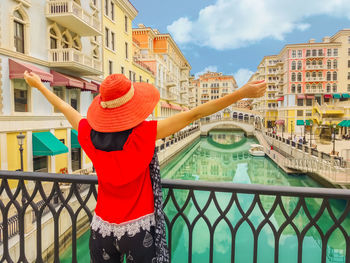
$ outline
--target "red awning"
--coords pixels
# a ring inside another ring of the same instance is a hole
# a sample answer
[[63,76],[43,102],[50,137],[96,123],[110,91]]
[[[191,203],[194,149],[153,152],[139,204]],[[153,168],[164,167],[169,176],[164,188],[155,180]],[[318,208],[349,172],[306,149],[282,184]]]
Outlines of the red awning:
[[316,97],[313,95],[306,95],[306,99],[314,99]]
[[171,108],[171,106],[167,103],[163,101],[161,103],[161,107],[166,108]]
[[24,73],[27,69],[28,72],[32,72],[36,73],[40,77],[42,81],[47,82],[52,82],[53,78],[52,74],[49,73],[42,70],[31,64],[23,62],[16,61],[11,59],[9,59],[9,78],[12,79],[23,79],[24,77]]
[[284,96],[283,96],[279,98],[278,97],[277,101],[284,101]]
[[71,76],[65,75],[52,70],[50,71],[53,76],[53,81],[51,84],[51,86],[62,86],[78,88],[83,89],[84,87],[84,83],[80,80]]
[[303,94],[299,95],[297,95],[297,99],[305,99],[305,95]]
[[94,84],[83,79],[79,78],[77,79],[81,80],[84,84],[84,86],[83,90],[88,91],[96,92],[98,91],[98,87]]
[[180,111],[183,109],[179,106],[174,104],[170,104],[170,107],[175,110],[180,110]]
[[100,87],[100,83],[93,81],[90,82],[93,84],[97,87],[97,91],[95,92],[99,92]]
[[278,125],[283,125],[285,121],[283,120],[278,120],[274,123]]
[[326,99],[332,98],[332,95],[330,94],[326,94],[325,93],[324,98],[328,98]]

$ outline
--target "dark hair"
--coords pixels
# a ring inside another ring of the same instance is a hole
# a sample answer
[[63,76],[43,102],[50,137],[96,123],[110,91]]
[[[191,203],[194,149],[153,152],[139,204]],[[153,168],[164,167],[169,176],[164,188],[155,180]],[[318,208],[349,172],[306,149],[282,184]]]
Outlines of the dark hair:
[[119,151],[123,150],[124,145],[132,131],[132,129],[127,130],[118,132],[109,132],[107,133],[103,132],[99,132],[92,129],[90,135],[92,143],[96,149],[97,149],[108,152],[113,151]]

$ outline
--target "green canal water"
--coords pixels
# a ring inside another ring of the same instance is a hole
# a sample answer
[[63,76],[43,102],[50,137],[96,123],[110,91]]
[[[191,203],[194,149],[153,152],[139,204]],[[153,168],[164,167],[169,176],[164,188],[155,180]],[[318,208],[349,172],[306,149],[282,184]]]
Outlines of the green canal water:
[[[162,178],[173,179],[225,182],[306,187],[321,187],[318,183],[306,176],[294,175],[287,175],[276,166],[270,159],[263,157],[253,157],[248,154],[249,145],[258,142],[253,138],[245,138],[242,132],[213,132],[210,137],[201,138],[184,150],[161,170]],[[302,208],[293,220],[294,228],[290,225],[284,228],[276,248],[275,241],[271,225],[278,230],[286,219],[279,206],[270,218],[269,222],[260,231],[257,245],[258,263],[269,263],[274,262],[275,248],[279,250],[279,263],[297,263],[297,231],[301,231],[310,221]],[[264,218],[260,208],[256,205],[249,217],[250,225],[246,222],[240,225],[235,237],[235,263],[241,263],[253,262],[253,232]],[[205,213],[209,222],[205,222],[203,218],[199,219],[193,230],[192,261],[200,263],[208,262],[209,254],[210,235],[207,223],[213,225],[219,216],[219,212],[212,201]],[[317,222],[319,228],[312,227],[306,234],[302,244],[303,255],[302,262],[313,263],[321,263],[321,240],[319,231],[324,235],[333,224],[329,211],[325,211]],[[189,232],[185,222],[182,217],[178,217],[173,227],[172,244],[172,262],[181,263],[188,262]],[[224,219],[216,226],[213,239],[214,249],[214,262],[231,262],[232,246],[231,230]],[[330,237],[327,246],[327,262],[345,262],[346,241],[341,230],[335,230]],[[89,251],[88,247],[89,231],[78,239],[78,262],[89,262]],[[233,227],[243,218],[235,203],[225,216]],[[306,204],[312,217],[316,215],[321,205],[322,200],[314,198],[308,198]],[[286,213],[290,216],[299,200],[295,197],[286,197],[282,199]],[[248,194],[238,194],[238,200],[244,212],[248,210],[253,200],[253,196]],[[195,205],[191,200],[184,211],[191,224],[199,214]],[[221,210],[225,210],[231,197],[229,193],[216,193],[216,198]],[[332,210],[337,219],[345,207],[345,203],[341,200],[331,200]],[[270,196],[261,196],[262,208],[268,214],[276,198]],[[201,210],[209,198],[209,192],[196,191],[195,195]],[[189,193],[185,190],[175,190],[176,200],[181,208]],[[170,201],[164,210],[170,221],[174,218],[176,211],[174,204]],[[61,257],[61,262],[71,262],[71,251],[69,248]],[[350,232],[350,215],[342,224],[348,236]]]

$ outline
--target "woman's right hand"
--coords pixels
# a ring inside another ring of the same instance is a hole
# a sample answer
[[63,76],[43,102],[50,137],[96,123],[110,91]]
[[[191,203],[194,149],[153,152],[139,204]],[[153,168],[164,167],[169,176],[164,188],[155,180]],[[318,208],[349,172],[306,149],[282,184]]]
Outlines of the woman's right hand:
[[267,86],[265,80],[260,80],[262,81],[252,81],[247,83],[238,90],[241,94],[241,97],[244,98],[257,98],[261,97],[265,94]]
[[32,87],[39,88],[42,83],[40,77],[36,74],[32,72],[29,72],[29,74],[26,70],[24,73],[24,78],[28,85]]

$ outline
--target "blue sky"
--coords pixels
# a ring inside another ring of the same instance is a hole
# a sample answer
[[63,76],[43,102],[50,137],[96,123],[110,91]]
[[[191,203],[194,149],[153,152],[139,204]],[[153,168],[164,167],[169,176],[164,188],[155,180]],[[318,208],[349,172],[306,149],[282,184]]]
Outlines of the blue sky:
[[139,12],[134,21],[134,26],[141,23],[149,27],[156,28],[163,33],[171,33],[173,37],[192,67],[191,74],[197,74],[208,69],[226,74],[234,75],[239,85],[243,85],[254,71],[261,60],[265,55],[278,54],[285,44],[306,42],[311,38],[321,41],[324,36],[331,36],[341,29],[350,28],[350,7],[349,0],[218,0],[130,0]]

